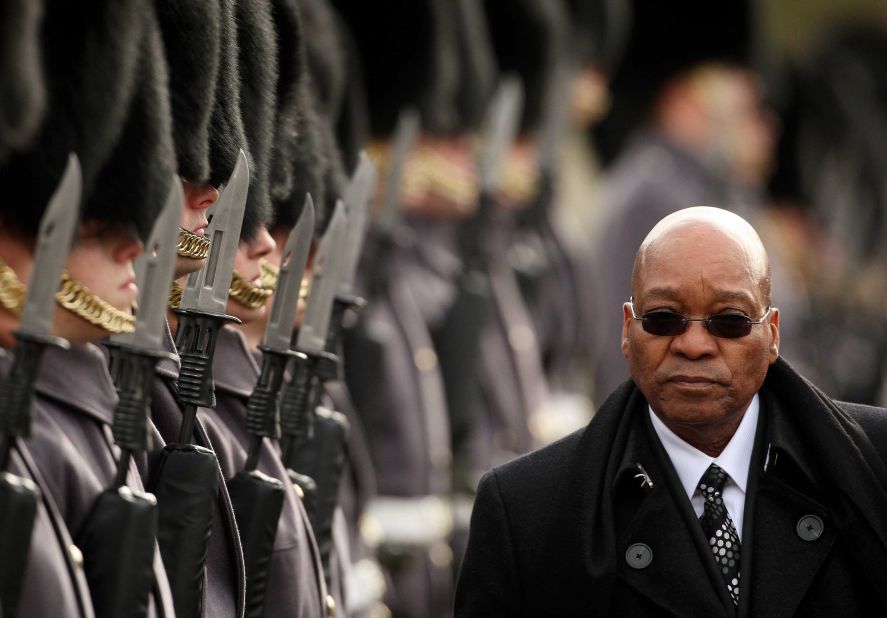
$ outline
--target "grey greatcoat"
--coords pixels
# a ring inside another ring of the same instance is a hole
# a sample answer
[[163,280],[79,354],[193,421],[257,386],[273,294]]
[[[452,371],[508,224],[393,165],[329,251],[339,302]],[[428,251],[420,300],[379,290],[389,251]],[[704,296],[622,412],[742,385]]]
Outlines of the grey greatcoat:
[[[22,591],[17,610],[21,616],[66,616],[87,618],[94,616],[88,586],[79,557],[73,548],[74,543],[48,488],[29,452],[26,443],[20,443],[12,455],[9,472],[31,480],[40,488],[42,500],[39,504],[32,534],[30,551],[25,569]],[[52,594],[46,594],[46,590],[52,590]]]
[[[240,540],[233,511],[224,481],[224,475],[219,468],[220,489],[209,541],[205,577],[204,613],[207,618],[237,616],[243,616],[245,599],[245,574]],[[175,356],[175,360],[164,360],[157,364],[152,390],[151,412],[155,429],[153,455],[159,454],[166,442],[177,442],[183,414],[175,397],[176,389],[175,384],[180,368],[172,336],[167,328],[164,340],[165,350]],[[202,418],[199,413],[195,425],[194,443],[209,448],[214,448]]]
[[[416,524],[415,508],[427,498],[447,495],[451,486],[451,458],[449,424],[444,387],[431,335],[410,279],[416,273],[412,267],[414,255],[399,245],[387,257],[383,289],[368,297],[369,304],[361,315],[361,322],[346,338],[345,359],[349,390],[365,430],[377,482],[378,500],[385,500],[391,508],[382,513],[370,508],[370,520],[380,516],[379,523],[386,532],[400,532],[406,527],[396,520],[406,518],[406,524]],[[391,570],[393,589],[386,600],[395,614],[407,617],[446,615],[451,596],[451,566],[444,561],[436,564],[431,558],[432,551],[446,546],[450,529],[428,525],[423,539],[412,539],[407,550],[401,545],[399,549],[404,557]],[[384,538],[381,543],[399,545],[398,539]]]
[[[290,481],[276,448],[266,438],[263,442],[257,469],[283,482],[286,491],[285,502],[276,533],[265,601],[265,615],[270,617],[287,616],[315,618],[326,614],[326,589],[318,551],[305,510]],[[259,369],[243,335],[227,326],[220,331],[216,345],[213,367],[216,395],[216,408],[201,410],[226,479],[232,479],[243,467],[246,461],[250,438],[246,428],[246,403],[258,379]]]
[[[38,506],[27,563],[23,565],[25,570],[18,610],[21,616],[67,616],[89,618],[93,613],[88,586],[78,554],[72,549],[73,541],[44,480],[28,449],[27,440],[20,440],[11,454],[8,471],[15,475],[32,481],[39,487],[42,498]],[[12,359],[0,349],[0,372],[5,377]],[[46,594],[45,590],[53,590],[53,595]]]
[[[113,414],[118,398],[101,350],[92,344],[73,345],[66,351],[50,348],[45,352],[35,387],[36,397],[34,433],[27,446],[45,485],[73,539],[77,539],[87,516],[100,493],[112,485],[116,475],[116,460],[119,453],[111,434]],[[149,608],[149,616],[174,616],[171,594],[158,549],[155,553],[154,568],[156,582]],[[127,484],[134,489],[144,490],[136,465],[131,463]]]

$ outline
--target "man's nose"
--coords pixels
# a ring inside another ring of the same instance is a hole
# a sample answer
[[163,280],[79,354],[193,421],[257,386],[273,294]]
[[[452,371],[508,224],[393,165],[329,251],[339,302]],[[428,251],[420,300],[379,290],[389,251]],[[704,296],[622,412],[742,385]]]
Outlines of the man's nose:
[[112,251],[112,257],[116,262],[121,263],[127,261],[133,261],[140,255],[144,247],[143,243],[138,239],[129,234],[122,234],[119,240],[114,247]]
[[219,191],[208,183],[196,184],[184,180],[183,185],[185,196],[185,207],[194,210],[206,210],[216,202],[219,198]]
[[714,356],[719,353],[719,348],[714,336],[709,333],[703,322],[690,322],[686,331],[682,334],[674,337],[671,344],[671,351],[675,353],[690,359],[704,358]]

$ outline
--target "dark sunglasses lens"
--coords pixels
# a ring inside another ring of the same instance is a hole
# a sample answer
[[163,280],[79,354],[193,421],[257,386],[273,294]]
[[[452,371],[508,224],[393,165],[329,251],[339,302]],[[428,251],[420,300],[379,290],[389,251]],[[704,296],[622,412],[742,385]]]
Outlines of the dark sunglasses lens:
[[682,334],[687,328],[681,315],[675,313],[662,311],[654,311],[643,316],[643,327],[646,332],[658,336],[676,336]]
[[726,314],[713,316],[709,319],[708,326],[709,332],[716,337],[727,338],[738,338],[746,336],[750,333],[752,324],[750,319],[741,315]]

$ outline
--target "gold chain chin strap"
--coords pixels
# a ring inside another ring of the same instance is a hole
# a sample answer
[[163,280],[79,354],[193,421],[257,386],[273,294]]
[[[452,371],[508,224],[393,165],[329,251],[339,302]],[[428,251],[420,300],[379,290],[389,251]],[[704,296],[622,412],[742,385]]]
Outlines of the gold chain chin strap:
[[240,275],[235,270],[232,274],[232,281],[229,292],[230,297],[242,305],[250,309],[256,309],[264,305],[273,292],[273,289],[260,288],[255,286]]
[[117,309],[97,296],[82,284],[71,277],[65,270],[61,277],[61,287],[54,297],[60,306],[90,323],[112,334],[133,332],[135,320],[133,316],[126,312]]
[[262,287],[266,289],[275,290],[276,288],[279,276],[279,268],[266,260],[262,259],[260,262],[261,277]]
[[203,236],[199,236],[183,228],[180,228],[177,250],[179,256],[195,259],[205,259],[209,256],[210,243],[210,239]]
[[168,299],[168,307],[171,309],[175,309],[180,306],[184,290],[182,286],[175,281],[173,281],[171,287]]
[[27,295],[27,288],[19,279],[13,269],[0,258],[0,304],[14,315],[20,317],[26,301]]

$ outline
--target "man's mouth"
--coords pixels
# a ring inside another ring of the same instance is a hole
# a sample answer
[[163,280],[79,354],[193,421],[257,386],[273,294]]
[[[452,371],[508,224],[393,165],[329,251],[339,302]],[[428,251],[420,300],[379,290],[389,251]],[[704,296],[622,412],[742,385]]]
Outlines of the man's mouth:
[[704,376],[700,376],[677,374],[679,375],[670,376],[667,382],[680,388],[691,389],[701,389],[721,385],[721,381]]

